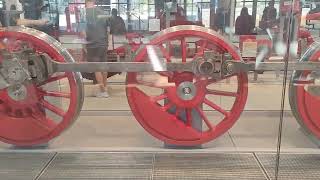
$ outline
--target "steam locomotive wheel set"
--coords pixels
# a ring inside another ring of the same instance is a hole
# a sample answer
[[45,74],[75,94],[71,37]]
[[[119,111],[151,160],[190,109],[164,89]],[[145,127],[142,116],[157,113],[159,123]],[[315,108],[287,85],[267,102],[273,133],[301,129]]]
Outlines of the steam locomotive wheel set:
[[[77,119],[82,107],[84,95],[80,72],[91,72],[114,69],[128,72],[126,92],[128,101],[133,114],[137,120],[146,131],[158,139],[168,144],[190,146],[203,144],[215,139],[229,130],[239,118],[244,109],[248,94],[248,80],[247,71],[254,70],[251,66],[244,64],[240,55],[235,47],[215,32],[202,27],[194,26],[178,26],[161,31],[152,38],[148,44],[142,45],[130,62],[107,63],[103,64],[93,63],[89,68],[88,64],[75,63],[71,55],[57,41],[45,34],[35,30],[26,28],[11,27],[0,31],[1,54],[0,63],[0,140],[6,143],[21,146],[28,146],[41,144],[49,142],[68,128]],[[318,77],[314,70],[296,70],[290,86],[290,103],[293,113],[301,125],[320,139],[320,115],[317,108],[320,103],[319,97],[309,91],[311,85]],[[307,51],[301,62],[318,61],[320,47],[317,43],[312,49]],[[229,108],[221,107],[211,96],[228,97],[232,99]],[[235,87],[233,91],[227,89],[221,90],[209,88],[216,85],[220,86],[226,80],[231,81]],[[181,57],[173,57],[170,48],[174,44],[178,45],[181,52]],[[146,82],[142,79],[149,76],[164,79],[165,83],[159,84],[154,81]],[[51,97],[60,99],[65,102],[63,107],[48,101]],[[47,90],[47,86],[60,88],[60,81],[64,82],[62,86],[69,91]],[[194,53],[190,53],[191,49],[188,44],[190,40],[199,45]],[[218,112],[219,116],[211,116],[216,119],[210,119],[203,108],[207,107],[206,111]],[[308,84],[296,84],[300,79],[304,80],[309,78],[314,79]],[[148,93],[145,88],[155,89],[160,93],[156,95]],[[166,62],[154,61],[160,52]],[[199,127],[194,126],[195,122],[200,120],[203,126]],[[51,116],[58,117],[52,121]],[[123,63],[127,63],[125,69]],[[251,67],[245,71],[245,67]]]
[[[60,73],[54,75],[39,83],[33,83],[31,82],[11,87],[0,91],[0,115],[1,119],[0,132],[0,137],[1,141],[11,144],[21,146],[28,146],[46,143],[59,135],[73,123],[77,119],[83,103],[83,87],[81,81],[81,76],[77,73]],[[24,44],[35,51],[37,53],[45,53],[56,61],[63,62],[74,62],[72,57],[56,40],[45,34],[34,30],[21,28],[10,28],[10,30],[0,31],[1,44],[11,53],[19,52]],[[51,92],[45,90],[44,86],[63,79],[67,80],[70,89],[69,93]],[[68,107],[64,110],[46,101],[45,97],[62,97],[69,100]],[[61,117],[61,121],[53,121],[47,115],[46,110],[49,110]],[[1,61],[5,58],[2,52]],[[12,74],[12,76],[18,76],[18,74]]]
[[[127,83],[127,95],[130,106],[134,115],[141,125],[151,134],[157,138],[169,144],[186,145],[196,145],[208,142],[216,138],[230,129],[239,117],[244,108],[247,98],[248,89],[247,88],[248,79],[247,74],[243,73],[235,74],[227,78],[235,77],[237,80],[237,87],[236,92],[219,91],[206,89],[208,86],[219,82],[207,77],[197,76],[192,73],[186,72],[174,72],[168,75],[169,81],[174,85],[162,87],[156,87],[162,89],[163,93],[156,97],[150,97],[134,85],[139,85],[139,81],[137,81],[137,73],[129,73]],[[235,49],[223,39],[217,36],[212,31],[212,34],[202,31],[196,31],[186,28],[181,29],[181,31],[178,26],[176,29],[169,29],[163,32],[150,41],[148,45],[165,51],[164,46],[176,42],[180,43],[182,55],[180,62],[187,63],[187,56],[188,48],[186,43],[186,39],[195,39],[199,42],[202,42],[200,47],[192,59],[200,58],[204,56],[204,50],[210,50],[216,47],[220,47],[219,53],[230,53],[233,59],[240,61],[241,57],[237,53]],[[207,98],[208,95],[234,96],[232,108],[229,112]],[[204,105],[209,106],[211,110],[216,110],[222,114],[224,118],[214,121],[219,123],[214,124],[208,118],[202,108]],[[150,61],[147,51],[148,47],[144,47],[136,54],[135,62]],[[193,125],[197,117],[204,122],[205,126],[202,130],[196,129]],[[172,59],[167,51],[162,54],[167,54],[166,61],[171,63]],[[157,102],[167,98],[166,103],[162,106]],[[183,91],[191,91],[186,93]],[[184,120],[181,116],[185,116]],[[174,108],[174,111],[169,111]]]

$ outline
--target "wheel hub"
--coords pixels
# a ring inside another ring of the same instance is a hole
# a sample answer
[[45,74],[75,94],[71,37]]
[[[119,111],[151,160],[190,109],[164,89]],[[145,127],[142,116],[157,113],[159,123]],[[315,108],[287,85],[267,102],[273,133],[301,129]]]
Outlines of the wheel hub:
[[[7,57],[6,59],[1,62],[0,74],[2,81],[4,80],[5,82],[0,83],[3,84],[7,84],[10,86],[18,85],[23,83],[28,80],[30,80],[30,76],[27,69],[27,61],[23,61],[23,59],[15,57]],[[15,55],[18,56],[18,54]]]
[[194,99],[197,93],[197,89],[195,85],[191,82],[184,82],[180,84],[177,89],[177,94],[179,98],[186,101]]
[[168,100],[176,106],[182,108],[192,108],[196,106],[200,105],[205,97],[205,92],[204,90],[206,89],[205,85],[205,81],[201,80],[195,78],[193,74],[188,72],[184,72],[180,73],[176,72],[171,79],[172,82],[174,82],[176,86],[167,88],[166,90],[168,94]]
[[36,86],[32,84],[27,84],[29,85],[17,85],[11,86],[5,90],[0,93],[0,95],[3,99],[4,104],[5,108],[4,112],[6,112],[9,116],[18,118],[27,117],[34,111],[39,110],[39,107],[37,106],[39,98],[40,98],[39,93],[37,93],[37,88]]
[[14,85],[16,86],[12,86],[7,89],[7,92],[10,98],[16,101],[22,101],[26,99],[28,94],[27,89],[24,85]]

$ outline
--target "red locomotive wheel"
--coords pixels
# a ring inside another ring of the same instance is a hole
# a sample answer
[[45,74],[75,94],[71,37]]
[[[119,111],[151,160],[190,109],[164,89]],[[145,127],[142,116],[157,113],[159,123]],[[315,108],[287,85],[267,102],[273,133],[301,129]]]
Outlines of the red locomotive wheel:
[[[18,92],[9,88],[0,91],[0,140],[6,143],[19,146],[31,146],[46,143],[58,136],[76,120],[82,106],[83,100],[83,91],[81,81],[81,76],[77,73],[56,73],[44,82],[40,84],[29,82],[22,85],[20,91],[26,94],[25,98],[21,99],[16,99],[14,93]],[[12,53],[19,50],[22,44],[26,45],[30,48],[34,49],[37,53],[46,53],[54,60],[61,62],[74,62],[72,56],[55,40],[49,36],[41,32],[32,29],[26,28],[11,27],[0,32],[0,40],[6,49]],[[68,91],[56,90],[62,87]],[[55,86],[53,91],[50,86]],[[59,86],[58,83],[64,83]]]
[[[310,71],[294,71],[292,82],[290,86],[290,92],[289,96],[290,100],[290,104],[294,115],[299,123],[305,130],[309,132],[316,137],[320,139],[320,113],[319,109],[320,105],[320,96],[315,95],[308,92],[308,85],[301,83],[295,81],[300,80],[307,80],[311,73]],[[319,48],[320,50],[320,44],[314,44],[312,48],[305,54],[301,61],[319,61],[320,53]]]
[[[135,117],[145,130],[146,130],[152,135],[165,143],[175,145],[190,146],[203,144],[216,138],[228,131],[234,124],[241,114],[246,104],[248,89],[248,78],[246,73],[234,74],[222,80],[199,76],[192,73],[184,72],[176,72],[172,73],[128,73],[127,80],[127,95],[129,104]],[[204,51],[210,51],[218,54],[227,53],[231,55],[234,60],[241,60],[240,56],[235,48],[219,35],[215,32],[202,27],[194,26],[179,26],[167,29],[155,35],[155,38],[151,40],[149,44],[138,51],[135,60],[136,62],[149,61],[157,68],[159,68],[159,54],[168,62],[177,62],[179,61],[183,63],[195,60],[204,56]],[[180,48],[181,57],[174,57],[171,53],[173,46],[178,44]],[[219,104],[219,99],[230,98],[230,107],[226,108]],[[228,78],[235,87],[233,90],[228,89],[229,85],[222,90],[221,89],[226,84],[222,82]],[[203,123],[202,127],[195,127],[195,119],[200,119]],[[209,117],[210,112],[219,113],[214,118]],[[191,59],[190,52],[196,49]],[[195,43],[200,45],[193,49]],[[170,52],[165,46],[170,47]]]

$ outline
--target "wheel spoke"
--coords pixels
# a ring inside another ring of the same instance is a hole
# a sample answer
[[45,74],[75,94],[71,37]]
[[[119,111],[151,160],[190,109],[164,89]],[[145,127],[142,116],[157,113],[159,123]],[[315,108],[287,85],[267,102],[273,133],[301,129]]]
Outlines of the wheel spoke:
[[182,61],[183,63],[187,62],[187,44],[185,38],[182,38],[181,41],[182,55]]
[[238,97],[239,95],[238,93],[232,92],[223,91],[217,90],[209,90],[208,88],[207,92],[208,94],[215,95],[225,96],[232,97]]
[[48,91],[40,91],[43,96],[58,97],[59,97],[70,99],[71,97],[71,93],[60,92]]
[[162,107],[164,111],[167,111],[174,106],[174,104],[170,102],[166,104]]
[[227,111],[223,109],[219,106],[207,99],[205,99],[204,102],[205,104],[216,110],[221,113],[226,117],[229,117],[229,112],[227,112]]
[[224,78],[220,79],[209,79],[208,81],[208,85],[215,83],[222,82],[220,81],[226,80],[233,77],[237,76],[239,74],[234,74],[226,76]]
[[155,83],[154,82],[150,82],[141,80],[137,80],[137,85],[140,85],[148,87],[157,88],[163,89],[162,88],[162,87],[155,85]]
[[169,78],[173,77],[173,73],[171,72],[161,72],[157,73],[160,74],[162,76],[169,77]]
[[40,104],[47,109],[58,115],[62,117],[64,117],[66,113],[65,112],[65,111],[58,107],[54,105],[53,105],[47,101],[43,99],[40,101]]
[[32,118],[32,120],[35,124],[41,128],[46,130],[49,131],[50,131],[55,128],[58,124],[56,122],[49,118],[44,116],[45,115],[34,114],[34,113],[31,115],[35,118]]
[[179,117],[182,110],[181,108],[176,107],[175,114],[176,117]]
[[214,127],[211,123],[207,118],[207,117],[204,113],[202,109],[200,107],[196,107],[197,112],[198,112],[205,123],[209,130],[213,130],[214,128]]
[[39,84],[38,87],[42,86],[49,83],[61,80],[65,78],[67,78],[67,74],[65,73],[60,75],[52,77],[51,77],[45,81]]
[[158,96],[154,97],[151,98],[153,102],[157,102],[165,99],[169,96],[165,93]]
[[208,41],[206,40],[201,40],[203,41],[201,46],[200,49],[198,49],[195,55],[194,59],[198,58],[199,57],[204,55],[205,48],[207,47],[208,43]]
[[165,57],[167,61],[167,62],[171,62],[171,57],[169,52],[166,51],[168,50],[164,49],[166,48],[162,46],[164,45],[160,45],[160,49],[163,54]]
[[186,123],[188,126],[192,126],[192,109],[186,109]]

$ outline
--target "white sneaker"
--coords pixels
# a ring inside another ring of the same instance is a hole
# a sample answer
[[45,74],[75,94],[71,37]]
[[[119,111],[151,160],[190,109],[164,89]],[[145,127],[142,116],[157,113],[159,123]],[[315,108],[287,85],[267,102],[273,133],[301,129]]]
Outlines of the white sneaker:
[[109,94],[106,92],[100,92],[96,94],[96,97],[99,98],[109,98]]

